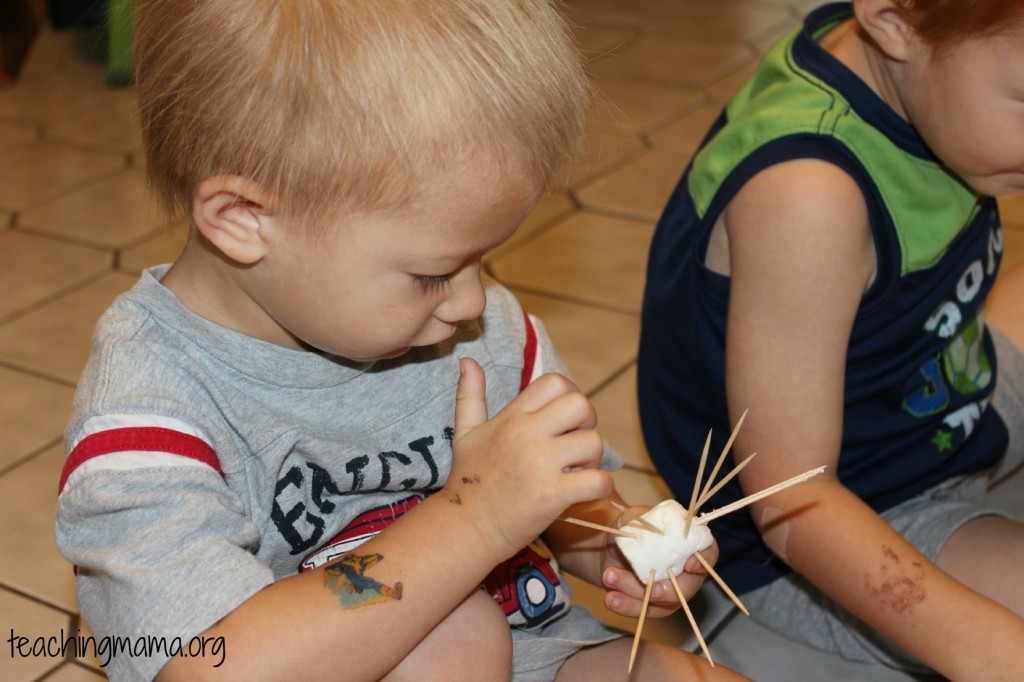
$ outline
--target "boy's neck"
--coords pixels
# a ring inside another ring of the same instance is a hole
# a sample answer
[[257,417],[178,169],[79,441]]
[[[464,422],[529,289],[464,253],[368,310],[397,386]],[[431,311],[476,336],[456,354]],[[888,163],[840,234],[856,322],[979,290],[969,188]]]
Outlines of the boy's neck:
[[239,282],[236,266],[227,262],[203,244],[200,236],[192,235],[183,251],[160,282],[173,293],[185,307],[210,322],[245,335],[292,349],[307,349],[302,344],[279,325],[246,292]]
[[863,81],[902,118],[907,119],[906,114],[900,100],[894,78],[896,65],[882,52],[859,26],[855,19],[850,19],[837,26],[822,38],[820,43],[823,48],[842,63]]

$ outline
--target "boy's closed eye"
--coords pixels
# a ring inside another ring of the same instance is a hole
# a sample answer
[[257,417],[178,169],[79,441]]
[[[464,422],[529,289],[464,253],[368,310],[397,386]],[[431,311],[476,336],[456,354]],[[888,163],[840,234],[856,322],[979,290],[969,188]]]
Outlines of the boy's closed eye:
[[412,277],[422,288],[427,293],[433,293],[444,289],[450,285],[452,274],[438,275],[423,275],[413,274]]

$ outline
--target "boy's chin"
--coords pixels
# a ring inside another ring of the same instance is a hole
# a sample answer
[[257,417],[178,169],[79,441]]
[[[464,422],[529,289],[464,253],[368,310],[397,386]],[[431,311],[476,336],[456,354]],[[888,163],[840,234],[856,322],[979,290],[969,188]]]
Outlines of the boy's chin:
[[375,359],[380,360],[387,360],[397,358],[405,354],[411,350],[411,347],[404,347],[384,354]]

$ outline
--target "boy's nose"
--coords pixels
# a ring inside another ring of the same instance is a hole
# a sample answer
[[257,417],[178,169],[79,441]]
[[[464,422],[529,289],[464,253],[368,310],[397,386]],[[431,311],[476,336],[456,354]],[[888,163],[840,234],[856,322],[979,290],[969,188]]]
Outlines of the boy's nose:
[[475,264],[464,268],[454,276],[451,282],[451,293],[435,311],[435,316],[440,320],[448,324],[453,324],[478,318],[484,310],[486,299],[482,282],[480,278],[480,264]]

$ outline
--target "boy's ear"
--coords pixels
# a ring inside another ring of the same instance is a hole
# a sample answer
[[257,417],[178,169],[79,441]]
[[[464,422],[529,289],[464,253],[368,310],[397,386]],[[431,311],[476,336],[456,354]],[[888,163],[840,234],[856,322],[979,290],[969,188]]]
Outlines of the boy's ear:
[[897,61],[907,60],[914,32],[901,6],[893,0],[854,0],[853,7],[855,16],[861,27],[887,56]]
[[262,224],[271,214],[268,208],[269,196],[258,183],[238,176],[216,176],[202,180],[197,186],[193,198],[192,218],[199,232],[221,252],[231,260],[244,265],[251,265],[260,261],[266,254],[266,243],[260,231]]

